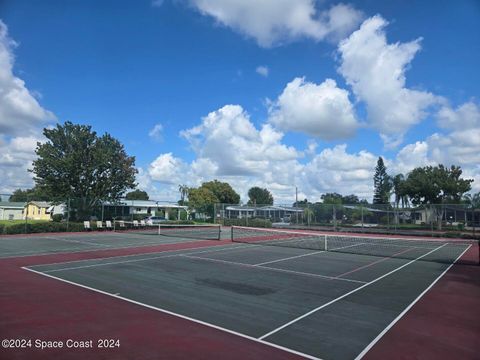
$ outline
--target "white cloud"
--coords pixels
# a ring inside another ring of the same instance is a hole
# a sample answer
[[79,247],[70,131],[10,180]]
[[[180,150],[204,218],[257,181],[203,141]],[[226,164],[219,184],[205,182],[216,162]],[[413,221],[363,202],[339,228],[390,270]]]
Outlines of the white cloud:
[[410,171],[416,167],[421,167],[430,165],[434,165],[434,162],[429,159],[429,155],[428,150],[429,150],[428,143],[424,141],[419,141],[405,146],[397,153],[395,161],[389,162],[390,172],[393,171],[392,175],[395,175],[399,173],[406,174]]
[[438,163],[442,163],[446,165],[450,165],[454,164],[463,166],[466,169],[472,171],[475,167],[480,174],[480,107],[472,101],[468,101],[457,108],[453,109],[448,106],[443,106],[437,114],[437,122],[441,128],[451,131],[445,134],[439,133],[435,133],[428,137],[427,141],[431,158]]
[[41,141],[43,137],[39,136],[30,135],[23,137],[16,137],[7,139],[0,136],[0,193],[10,193],[19,188],[28,188],[33,186],[33,174],[27,171],[32,168],[32,161],[36,158],[35,151],[37,141]]
[[39,104],[36,98],[40,98],[40,95],[26,88],[25,82],[13,74],[14,60],[13,49],[17,46],[15,42],[9,38],[7,26],[0,19],[0,192],[10,193],[19,188],[33,187],[33,174],[27,171],[32,168],[32,161],[36,158],[35,151],[37,141],[41,141],[40,129],[55,119],[54,114],[46,110]]
[[437,132],[427,137],[424,141],[420,141],[406,146],[399,151],[396,158],[394,169],[398,172],[406,173],[415,167],[431,165],[442,164],[446,166],[457,165],[462,167],[464,178],[471,178],[475,180],[472,186],[474,191],[480,191],[480,113],[478,105],[471,101],[460,105],[456,110],[444,105],[437,114],[437,121],[440,126],[450,132],[444,133]]
[[14,58],[13,49],[17,44],[9,38],[7,26],[0,20],[0,134],[9,135],[16,135],[35,132],[39,126],[43,126],[50,121],[55,119],[54,114],[42,108],[32,93],[26,87],[24,81],[13,74]]
[[417,124],[426,117],[428,108],[442,100],[429,92],[409,89],[405,85],[405,73],[416,54],[421,48],[419,39],[406,43],[400,43],[388,44],[384,28],[388,25],[387,21],[377,15],[365,21],[360,28],[340,43],[338,50],[341,56],[340,73],[346,80],[359,100],[364,101],[367,106],[369,123],[382,134],[387,146],[398,146],[402,141],[403,134],[413,125]]
[[305,166],[305,177],[308,183],[311,188],[310,192],[318,196],[323,193],[330,192],[336,192],[344,194],[355,194],[360,197],[371,197],[373,186],[373,172],[378,156],[366,151],[361,151],[355,154],[351,154],[346,151],[348,145],[338,145],[333,148],[326,148],[312,159],[312,161]]
[[269,73],[269,68],[266,66],[259,66],[256,68],[256,72],[260,75],[264,77],[268,77]]
[[148,171],[149,174],[152,179],[161,183],[170,184],[177,184],[181,183],[184,179],[187,168],[187,164],[185,164],[181,158],[174,157],[172,153],[166,153],[158,156],[150,165]]
[[159,141],[163,141],[163,128],[162,124],[156,124],[149,132],[149,137],[150,137],[156,141],[161,142]]
[[295,160],[300,154],[292,147],[288,147],[280,143],[283,134],[275,130],[269,125],[263,125],[261,129],[257,130],[250,120],[248,115],[239,105],[227,105],[222,108],[209,114],[203,118],[201,125],[181,132],[181,135],[189,141],[196,153],[199,159],[205,158],[210,160],[216,170],[216,175],[225,176],[262,174],[271,162]]
[[472,101],[468,102],[463,104],[456,109],[452,109],[451,107],[447,106],[442,107],[437,114],[437,122],[440,127],[448,129],[461,129],[480,128],[480,108],[477,104]]
[[190,0],[190,4],[202,14],[213,17],[217,22],[251,38],[255,39],[260,46],[269,47],[302,38],[309,38],[317,41],[327,39],[338,40],[349,34],[361,21],[362,13],[349,5],[341,4],[336,5],[327,10],[320,11],[316,8],[317,2],[312,0]]
[[296,78],[285,87],[282,93],[269,109],[269,121],[276,126],[283,130],[302,132],[314,137],[329,140],[351,137],[359,125],[355,117],[353,106],[349,100],[348,95],[348,91],[338,88],[334,80],[328,79],[319,85],[310,82],[306,82],[304,78]]

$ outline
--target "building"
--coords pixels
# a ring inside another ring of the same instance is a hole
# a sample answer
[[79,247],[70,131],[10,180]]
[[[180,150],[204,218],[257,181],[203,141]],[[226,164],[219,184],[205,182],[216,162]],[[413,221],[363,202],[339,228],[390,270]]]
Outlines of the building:
[[40,201],[32,201],[25,204],[24,215],[28,220],[47,220],[45,221],[51,220],[53,206],[50,202]]
[[26,203],[22,202],[0,202],[0,220],[22,220],[23,218],[23,214]]
[[274,222],[289,222],[294,217],[299,216],[299,217],[303,216],[304,209],[287,206],[274,206],[276,205],[258,207],[243,205],[228,205],[224,207],[220,205],[217,209],[217,217],[231,219],[254,218],[259,218],[268,219]]
[[121,200],[118,202],[105,202],[102,204],[103,208],[103,213],[108,217],[125,217],[137,215],[138,216],[162,216],[168,220],[172,211],[180,211],[182,210],[188,213],[188,207],[170,203],[148,200]]

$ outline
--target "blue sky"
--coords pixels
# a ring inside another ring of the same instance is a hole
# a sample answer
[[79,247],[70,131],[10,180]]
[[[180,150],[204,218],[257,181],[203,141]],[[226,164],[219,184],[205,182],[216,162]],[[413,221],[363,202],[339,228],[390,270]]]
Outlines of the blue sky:
[[91,125],[98,133],[109,132],[124,143],[128,152],[137,158],[140,186],[159,199],[176,199],[178,183],[193,185],[216,178],[230,182],[244,199],[249,186],[257,185],[269,188],[279,203],[291,201],[296,185],[303,196],[315,201],[324,192],[354,193],[370,199],[372,190],[372,173],[377,156],[384,156],[390,173],[406,173],[414,167],[437,163],[462,165],[466,176],[473,178],[475,189],[480,191],[480,113],[478,97],[480,93],[480,4],[476,1],[413,1],[408,3],[393,1],[338,2],[334,1],[291,0],[257,2],[248,0],[108,1],[5,1],[0,3],[2,29],[0,59],[0,92],[10,95],[0,99],[0,193],[31,186],[31,175],[25,170],[31,165],[35,140],[41,140],[41,127],[67,121]]

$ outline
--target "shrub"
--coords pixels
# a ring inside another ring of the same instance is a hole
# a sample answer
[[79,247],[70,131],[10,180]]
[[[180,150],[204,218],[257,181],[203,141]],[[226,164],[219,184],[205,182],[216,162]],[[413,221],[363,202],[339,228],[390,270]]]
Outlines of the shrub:
[[61,214],[54,214],[52,217],[52,221],[55,222],[61,222],[63,218],[63,215]]
[[224,219],[224,225],[227,226],[245,226],[254,227],[267,228],[271,228],[272,224],[270,220],[264,219],[256,219],[258,218],[251,219],[244,218],[240,219]]
[[[67,222],[41,222],[39,223],[20,223],[7,226],[3,226],[3,231],[0,233],[7,234],[13,234],[36,233],[63,232],[67,231]],[[83,231],[84,229],[83,223],[74,223],[70,222],[68,225],[68,232],[74,232]]]
[[184,221],[187,220],[187,212],[182,210],[180,212],[180,220]]

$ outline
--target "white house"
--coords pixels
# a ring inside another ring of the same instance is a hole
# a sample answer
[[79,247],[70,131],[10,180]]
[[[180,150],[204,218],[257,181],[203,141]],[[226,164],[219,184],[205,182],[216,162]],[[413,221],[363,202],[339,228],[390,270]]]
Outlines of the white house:
[[20,202],[0,202],[0,220],[22,220],[23,218],[23,213],[26,203]]

